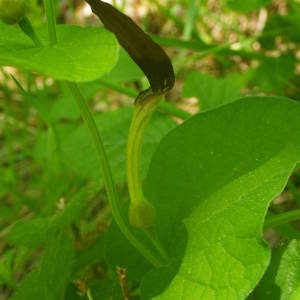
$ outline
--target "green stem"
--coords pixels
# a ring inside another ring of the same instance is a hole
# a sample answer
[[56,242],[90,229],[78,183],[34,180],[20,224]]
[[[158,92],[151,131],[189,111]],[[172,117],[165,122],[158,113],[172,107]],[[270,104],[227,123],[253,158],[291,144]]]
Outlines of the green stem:
[[126,158],[127,158],[126,167],[128,186],[130,197],[132,202],[139,202],[140,199],[144,197],[142,190],[140,174],[140,166],[142,146],[142,142],[145,129],[149,121],[154,110],[156,105],[152,101],[144,104],[137,104],[135,105],[131,124],[127,143]]
[[130,196],[129,219],[131,224],[136,227],[141,229],[145,229],[144,232],[156,250],[167,263],[169,259],[168,255],[158,239],[156,239],[153,227],[155,220],[155,210],[151,203],[144,197],[142,186],[142,182],[140,174],[140,166],[141,160],[143,139],[146,128],[151,117],[163,95],[163,94],[154,94],[151,89],[149,89],[138,96],[135,101],[135,106],[128,137],[126,153],[126,171],[129,195]]
[[155,248],[160,254],[163,259],[167,262],[169,261],[169,256],[165,249],[161,243],[156,237],[154,233],[151,229],[147,229],[146,231],[145,229],[145,233],[148,238],[152,243]]
[[287,223],[298,220],[300,219],[300,209],[295,210],[289,211],[283,213],[271,216],[267,218],[264,224],[264,229],[266,229],[276,227],[281,225]]
[[94,120],[88,107],[78,87],[75,83],[67,82],[68,87],[70,90],[75,100],[80,111],[81,115],[85,122],[88,128],[97,151],[98,159],[102,169],[103,173],[104,180],[109,202],[112,212],[114,218],[121,231],[124,235],[137,250],[156,267],[162,266],[162,263],[151,250],[145,247],[132,233],[128,227],[121,214],[119,206],[118,196],[109,164],[104,147],[103,143],[96,125]]
[[140,173],[140,165],[143,139],[144,133],[148,123],[160,99],[161,95],[157,96],[151,93],[142,101],[136,100],[132,119],[128,137],[126,152],[126,171],[129,195],[130,199],[129,218],[132,225],[136,227],[145,229],[150,227],[153,225],[155,217],[155,211],[151,204],[145,199],[142,188]]
[[153,235],[152,229],[155,221],[155,210],[151,203],[144,197],[142,186],[142,182],[140,174],[140,166],[144,133],[148,123],[158,103],[162,96],[162,94],[154,94],[150,91],[138,96],[136,100],[127,143],[126,156],[126,170],[128,189],[130,198],[129,217],[130,223],[134,226],[141,229],[145,229],[145,233],[155,248],[160,254],[161,257],[166,261],[168,260],[168,256],[162,245],[160,243]]
[[91,291],[89,288],[86,294],[88,299],[89,300],[93,300],[93,295],[92,297]]
[[56,23],[56,14],[55,10],[54,1],[52,0],[44,0],[44,6],[47,19],[48,29],[50,44],[53,46],[58,43],[57,42]]
[[[135,248],[151,263],[156,267],[160,267],[163,263],[152,250],[148,248],[136,238],[128,227],[121,214],[119,205],[118,196],[114,182],[110,166],[107,158],[105,149],[97,127],[94,119],[76,83],[66,82],[67,85],[76,102],[82,117],[87,126],[96,149],[99,162],[102,170],[109,203],[111,207],[113,218],[114,216],[115,221],[124,235]],[[55,15],[53,3],[53,0],[44,0],[49,32],[49,37],[53,46],[57,41],[55,27],[56,29]]]

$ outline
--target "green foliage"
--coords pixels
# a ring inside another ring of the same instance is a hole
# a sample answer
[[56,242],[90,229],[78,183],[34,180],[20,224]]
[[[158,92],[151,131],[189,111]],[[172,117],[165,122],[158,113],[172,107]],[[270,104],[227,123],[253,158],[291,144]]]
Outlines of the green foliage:
[[277,95],[284,95],[285,89],[291,84],[291,77],[293,76],[296,65],[296,59],[294,54],[287,54],[274,58],[266,58],[262,61],[260,65],[256,70],[254,74],[252,82],[257,84],[260,87],[261,91],[268,92],[272,92],[276,91]]
[[186,77],[182,95],[185,97],[197,97],[199,104],[201,112],[211,109],[216,108],[220,106],[238,99],[241,93],[241,90],[245,83],[245,79],[242,75],[233,74],[221,79],[216,78],[207,74],[203,74],[198,72],[193,72],[195,73],[191,73]]
[[[151,1],[151,14],[147,13],[140,23],[161,46],[166,46],[175,70],[177,85],[159,105],[142,136],[141,166],[139,183],[143,188],[141,192],[155,210],[155,223],[144,231],[133,227],[129,223],[129,201],[126,177],[126,148],[133,111],[129,103],[143,90],[149,87],[141,70],[123,49],[119,49],[115,36],[101,26],[56,25],[58,43],[50,46],[48,28],[41,14],[44,10],[39,0],[30,0],[27,17],[37,26],[36,33],[42,44],[38,46],[16,26],[0,23],[0,127],[0,300],[44,300],[157,299],[199,299],[296,300],[300,298],[300,240],[299,224],[294,220],[299,218],[300,104],[290,99],[299,100],[299,4],[296,0],[278,1],[263,0],[247,1],[183,1],[170,8],[156,1]],[[57,19],[66,23],[79,20],[76,4],[71,1],[67,9],[61,1],[44,0],[57,8]],[[136,50],[134,58],[144,66],[150,66],[152,83],[162,86],[159,60],[151,65],[153,53],[146,48],[146,63]],[[130,32],[122,33],[126,26],[117,27],[118,38],[127,37],[121,44],[134,48],[135,39]],[[152,224],[153,215],[146,210],[139,222]],[[78,81],[78,94],[75,103],[68,88],[74,84]],[[15,8],[0,0],[0,17],[6,12],[1,6],[11,9]],[[90,135],[93,123],[100,136]],[[103,19],[117,25],[110,14]],[[48,25],[53,24],[56,15],[50,15]],[[105,151],[99,152],[100,138]],[[144,115],[148,117],[146,108],[141,106]],[[130,22],[123,14],[122,22]],[[23,13],[12,21],[18,22]],[[108,179],[110,171],[113,180]]]
[[37,33],[45,47],[35,47],[32,41],[17,28],[6,25],[0,22],[0,29],[1,33],[0,42],[0,66],[14,66],[26,70],[52,77],[59,80],[67,80],[80,82],[94,80],[106,73],[109,72],[116,62],[118,53],[116,40],[112,34],[99,28],[91,27],[82,28],[77,26],[65,25],[60,25],[57,27],[58,33],[58,44],[54,47],[48,46],[47,27],[40,29]]
[[118,62],[117,63],[113,69],[108,74],[103,76],[103,79],[108,80],[119,82],[126,81],[124,80],[130,81],[137,80],[141,78],[143,74],[142,72],[125,51],[121,48],[119,54]]
[[48,217],[40,218],[36,218],[26,222],[22,221],[15,224],[10,233],[8,238],[12,243],[20,245],[24,245],[29,248],[31,248],[46,242],[48,233],[56,229],[62,230],[72,223],[80,218],[82,210],[85,206],[84,199],[86,198],[85,194],[81,191],[71,199],[69,203],[60,211]]
[[71,268],[73,260],[73,249],[71,240],[62,233],[55,232],[47,236],[48,242],[41,263],[36,268],[36,269],[29,274],[17,289],[15,294],[12,299],[14,300],[43,299],[47,300],[60,299],[64,299],[65,290],[70,277]]

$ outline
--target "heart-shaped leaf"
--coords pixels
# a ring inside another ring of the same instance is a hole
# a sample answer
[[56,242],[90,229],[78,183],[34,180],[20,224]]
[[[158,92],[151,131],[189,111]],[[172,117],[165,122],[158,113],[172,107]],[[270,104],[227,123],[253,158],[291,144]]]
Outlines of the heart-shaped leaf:
[[117,42],[114,35],[102,28],[94,27],[87,27],[83,28],[78,26],[62,25],[57,25],[58,44],[54,46],[50,46],[48,40],[48,33],[46,27],[37,30],[37,34],[43,43],[44,47],[36,47],[30,39],[17,27],[7,25],[0,22],[0,66],[12,66],[44,75],[52,77],[59,80],[79,81],[89,81],[94,80],[109,72],[117,61],[118,51]]
[[145,193],[147,198],[155,206],[157,213],[157,234],[172,258],[172,264],[151,272],[145,277],[142,286],[143,299],[243,299],[250,293],[261,277],[268,264],[270,257],[269,249],[262,239],[261,234],[264,219],[269,202],[282,191],[292,170],[300,156],[300,107],[299,103],[280,98],[246,98],[214,110],[197,115],[172,131],[163,139],[152,161],[146,183]]

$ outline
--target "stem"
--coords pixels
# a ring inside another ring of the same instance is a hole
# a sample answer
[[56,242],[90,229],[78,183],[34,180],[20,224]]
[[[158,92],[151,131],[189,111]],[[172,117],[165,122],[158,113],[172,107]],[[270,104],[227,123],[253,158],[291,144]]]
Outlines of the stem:
[[89,300],[93,300],[93,295],[92,297],[91,291],[89,288],[86,294],[88,299]]
[[140,166],[142,146],[142,142],[146,126],[152,115],[156,105],[150,101],[148,103],[135,105],[131,124],[127,143],[126,156],[127,159],[126,164],[126,169],[128,185],[129,192],[130,198],[132,202],[139,202],[143,195],[140,174]]
[[48,28],[49,38],[51,46],[53,46],[58,43],[57,42],[56,23],[56,14],[55,10],[54,1],[52,0],[44,0],[44,6],[47,19]]
[[154,232],[150,229],[146,230],[145,229],[145,233],[148,238],[152,243],[155,248],[160,254],[163,259],[167,262],[169,261],[169,256],[165,249],[158,239],[155,237]]
[[142,149],[143,136],[147,125],[155,109],[157,104],[160,99],[161,95],[155,95],[151,92],[146,95],[143,101],[139,101],[139,96],[136,100],[131,124],[128,137],[126,152],[126,171],[129,195],[130,197],[129,218],[131,225],[136,226],[134,227],[145,229],[150,227],[154,224],[155,216],[155,211],[151,204],[146,200],[143,193],[140,172],[140,165]]
[[183,36],[184,40],[189,40],[192,34],[193,29],[193,25],[197,10],[196,3],[196,1],[194,0],[190,0],[189,3],[188,13],[188,17],[183,30]]
[[276,227],[281,225],[287,223],[298,220],[300,219],[300,209],[296,209],[298,210],[294,210],[271,216],[268,218],[266,220],[264,224],[264,229],[266,229]]
[[[94,119],[85,100],[84,99],[77,85],[71,82],[66,82],[67,85],[76,102],[82,117],[87,126],[96,149],[99,162],[102,170],[109,203],[110,204],[113,216],[122,233],[135,248],[151,263],[158,268],[163,264],[160,258],[150,249],[149,249],[135,237],[128,227],[121,214],[119,204],[118,197],[111,170],[106,154],[104,146]],[[47,19],[49,32],[49,37],[52,45],[54,45],[57,41],[55,28],[56,30],[55,14],[54,9],[53,0],[44,0]]]
[[145,198],[143,193],[141,176],[140,175],[140,166],[142,150],[142,144],[145,130],[150,119],[162,95],[160,94],[156,95],[151,92],[142,98],[137,97],[129,133],[126,152],[126,171],[129,195],[130,199],[129,218],[132,225],[142,229],[146,229],[144,232],[152,243],[155,248],[160,254],[162,258],[166,261],[168,260],[168,255],[158,240],[153,236],[151,228],[153,226],[155,219],[155,211],[151,204]]
[[121,214],[119,206],[118,196],[109,164],[104,147],[103,143],[96,125],[94,120],[88,107],[78,87],[75,83],[67,82],[67,85],[71,92],[75,100],[80,111],[81,115],[85,122],[88,128],[97,152],[98,158],[104,177],[104,181],[107,193],[109,203],[111,207],[113,218],[114,216],[115,221],[124,235],[135,248],[149,261],[156,267],[162,266],[161,260],[149,249],[144,246],[132,233],[128,227]]

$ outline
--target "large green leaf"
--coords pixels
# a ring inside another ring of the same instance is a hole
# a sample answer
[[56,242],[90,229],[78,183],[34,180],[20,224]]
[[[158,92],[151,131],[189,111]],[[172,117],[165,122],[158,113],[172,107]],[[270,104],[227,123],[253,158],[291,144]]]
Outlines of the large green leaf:
[[53,47],[49,46],[47,28],[45,27],[37,31],[38,35],[45,46],[43,47],[35,47],[33,43],[21,30],[16,27],[6,25],[0,22],[0,66],[12,66],[44,75],[52,77],[59,80],[79,81],[88,81],[96,79],[100,77],[111,70],[117,60],[118,52],[118,47],[115,37],[109,32],[102,28],[94,27],[82,27],[67,25],[61,25],[57,26],[58,44]]
[[252,98],[248,97],[211,111],[196,115],[167,135],[162,141],[152,161],[146,181],[145,192],[146,196],[157,209],[157,233],[172,258],[172,264],[151,272],[145,277],[142,286],[142,294],[145,299],[244,299],[258,282],[267,266],[270,258],[270,251],[261,236],[263,222],[269,202],[282,191],[292,170],[300,156],[300,104],[283,98]]
[[280,286],[281,290],[281,295],[280,299],[282,300],[295,299],[293,300],[299,299],[300,293],[300,240],[292,240],[285,251],[282,257],[276,278],[276,283]]

